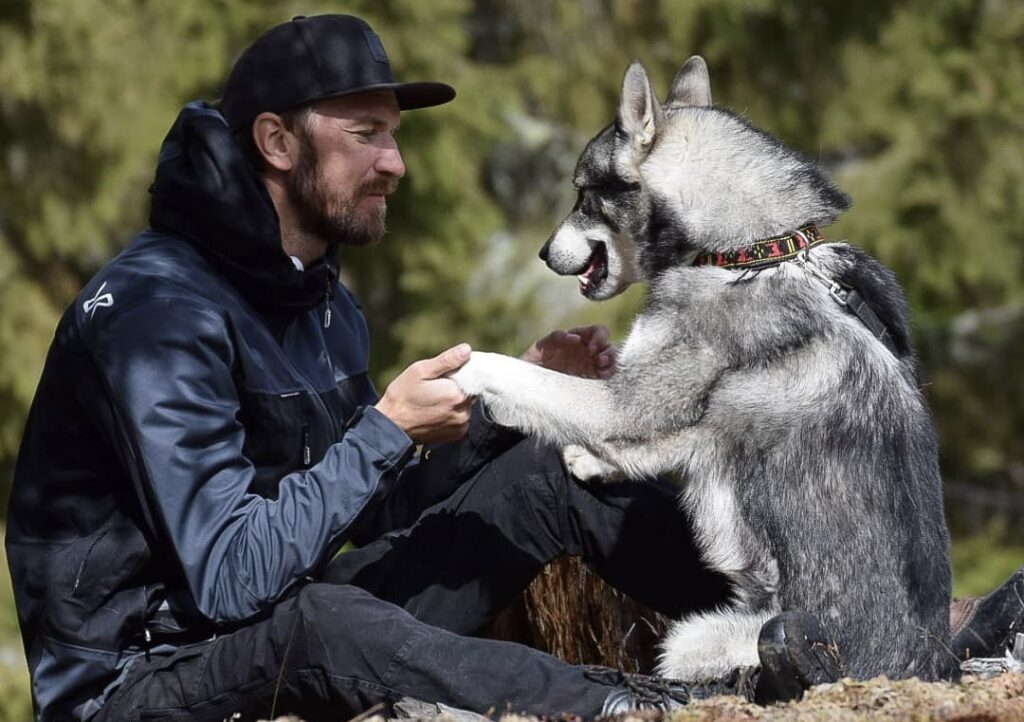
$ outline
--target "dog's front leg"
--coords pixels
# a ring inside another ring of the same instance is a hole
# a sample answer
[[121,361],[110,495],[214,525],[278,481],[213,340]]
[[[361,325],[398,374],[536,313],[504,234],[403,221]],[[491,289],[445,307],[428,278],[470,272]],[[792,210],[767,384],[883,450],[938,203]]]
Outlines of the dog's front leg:
[[591,448],[606,435],[618,433],[624,424],[608,383],[597,379],[586,379],[557,372],[500,354],[473,351],[471,359],[451,376],[467,394],[480,397],[494,421],[559,446],[574,444]]
[[625,480],[626,476],[622,469],[601,459],[582,446],[571,444],[562,449],[562,457],[567,469],[573,477],[581,481],[590,482],[617,482]]

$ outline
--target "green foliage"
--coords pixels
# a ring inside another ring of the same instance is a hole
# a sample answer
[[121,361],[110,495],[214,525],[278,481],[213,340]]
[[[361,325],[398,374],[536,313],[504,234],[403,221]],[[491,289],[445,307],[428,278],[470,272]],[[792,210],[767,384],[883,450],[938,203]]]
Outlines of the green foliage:
[[[0,722],[27,722],[32,719],[32,710],[27,666],[25,662],[14,606],[13,594],[7,569],[6,552],[0,544]],[[0,534],[4,528],[0,526]]]
[[10,658],[0,659],[0,722],[29,722],[33,719],[30,689],[29,677],[26,665],[20,655]]
[[946,320],[964,310],[1021,301],[1024,288],[1024,144],[1020,143],[1024,100],[1024,8],[1019,3],[946,1],[901,3],[874,42],[858,41],[846,47],[842,57],[845,73],[844,89],[828,109],[824,145],[847,161],[838,176],[866,212],[854,212],[842,229],[887,261],[903,279],[920,321]]
[[1017,570],[1024,562],[1024,545],[1010,541],[1006,529],[997,524],[991,524],[984,531],[957,541],[952,547],[952,560],[954,575],[954,597],[981,596],[991,591]]

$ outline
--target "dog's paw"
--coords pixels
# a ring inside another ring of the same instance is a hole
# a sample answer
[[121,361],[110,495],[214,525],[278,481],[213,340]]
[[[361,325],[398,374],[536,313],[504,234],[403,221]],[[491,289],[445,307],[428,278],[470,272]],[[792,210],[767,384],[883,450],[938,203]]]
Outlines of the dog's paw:
[[592,454],[584,448],[576,445],[570,445],[563,448],[562,453],[564,463],[572,476],[581,481],[588,482],[602,482],[606,483],[623,481],[626,477],[621,470],[602,460]]
[[511,413],[513,404],[504,389],[508,388],[512,376],[508,371],[505,357],[492,353],[474,351],[468,361],[461,367],[448,375],[460,388],[465,395],[475,397],[484,405],[488,417],[492,422],[502,426],[515,426],[516,417]]
[[478,352],[473,352],[467,362],[461,367],[447,376],[457,383],[463,393],[469,396],[479,396],[485,391],[487,373],[485,357]]

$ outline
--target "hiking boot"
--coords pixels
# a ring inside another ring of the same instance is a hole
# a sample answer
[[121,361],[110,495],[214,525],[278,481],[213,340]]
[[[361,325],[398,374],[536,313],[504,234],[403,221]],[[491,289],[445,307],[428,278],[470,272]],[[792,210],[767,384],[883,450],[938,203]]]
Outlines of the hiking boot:
[[791,610],[770,619],[762,628],[758,642],[758,653],[762,665],[753,701],[763,704],[800,699],[808,688],[814,685],[837,681],[843,676],[843,669],[836,645],[829,639],[817,618],[805,611]]
[[999,587],[984,597],[959,600],[954,603],[951,609],[952,650],[960,660],[981,657],[1001,657],[1010,646],[1016,633],[1024,631],[1024,567],[1021,567]]
[[757,675],[757,668],[745,668],[737,670],[723,678],[690,683],[654,676],[626,673],[615,669],[600,667],[588,667],[585,673],[588,679],[615,687],[606,699],[599,716],[604,717],[639,710],[658,710],[667,712],[687,705],[691,699],[702,699],[725,694],[739,695],[748,701],[752,699]]

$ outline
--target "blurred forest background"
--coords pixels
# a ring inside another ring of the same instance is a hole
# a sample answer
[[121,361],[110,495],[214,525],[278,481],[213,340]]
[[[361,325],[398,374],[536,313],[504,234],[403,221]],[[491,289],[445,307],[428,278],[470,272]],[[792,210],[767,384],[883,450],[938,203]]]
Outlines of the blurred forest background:
[[[88,278],[144,226],[157,148],[182,103],[195,98],[214,99],[235,55],[260,31],[295,14],[350,12],[366,17],[381,35],[400,79],[444,79],[459,88],[456,102],[434,110],[407,113],[399,136],[409,174],[391,205],[389,236],[382,245],[344,256],[344,277],[364,303],[374,340],[374,375],[380,388],[405,364],[463,339],[480,348],[516,352],[549,328],[584,322],[608,322],[621,337],[642,296],[640,288],[609,304],[588,304],[577,295],[574,280],[553,277],[535,257],[541,243],[571,204],[570,173],[586,140],[612,119],[624,68],[633,57],[644,60],[660,93],[689,54],[702,53],[710,66],[715,99],[820,161],[854,199],[854,207],[827,235],[863,246],[895,270],[910,294],[930,399],[939,426],[958,595],[989,589],[1024,561],[1024,388],[1019,359],[1024,348],[1024,4],[1017,0],[490,0],[357,0],[342,2],[235,0],[0,0],[0,494],[5,499],[25,418],[58,316]],[[29,720],[24,666],[5,568],[0,591],[0,720]]]

